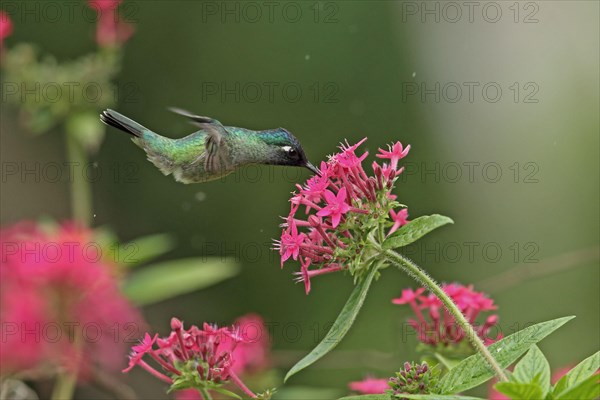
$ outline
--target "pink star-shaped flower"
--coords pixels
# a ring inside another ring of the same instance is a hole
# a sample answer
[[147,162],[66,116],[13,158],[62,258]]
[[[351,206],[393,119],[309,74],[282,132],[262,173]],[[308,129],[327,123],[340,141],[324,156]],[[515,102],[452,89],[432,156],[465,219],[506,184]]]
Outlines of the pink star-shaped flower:
[[388,236],[390,235],[402,226],[406,225],[409,221],[407,220],[408,216],[408,211],[405,207],[405,209],[401,209],[400,211],[396,212],[394,210],[390,210],[390,216],[391,216],[394,223],[388,234]]
[[347,194],[345,186],[338,192],[337,196],[329,190],[325,190],[324,195],[327,206],[318,211],[317,214],[319,216],[330,216],[332,223],[332,227],[335,228],[339,225],[342,215],[346,213],[351,209],[350,205],[346,203]]
[[152,347],[157,339],[158,337],[158,333],[153,337],[150,336],[149,333],[145,333],[144,339],[141,340],[139,345],[132,346],[132,351],[129,358],[129,363],[127,368],[121,371],[125,373],[130,371],[141,359],[145,354],[152,351]]
[[301,233],[299,234],[296,224],[292,221],[291,225],[288,228],[282,235],[281,240],[281,247],[280,251],[281,255],[281,266],[283,267],[284,262],[291,257],[295,260],[297,260],[299,255],[300,250],[300,246],[303,244],[307,234]]
[[379,151],[380,153],[376,155],[376,157],[390,159],[392,168],[397,169],[398,161],[403,158],[407,155],[410,149],[410,144],[404,148],[401,142],[397,142],[390,147],[389,146],[388,151],[386,151],[380,148]]
[[392,302],[394,304],[408,304],[416,300],[425,290],[424,288],[419,288],[415,291],[411,290],[413,289],[407,288],[409,289],[404,289],[403,288],[401,297],[393,299]]

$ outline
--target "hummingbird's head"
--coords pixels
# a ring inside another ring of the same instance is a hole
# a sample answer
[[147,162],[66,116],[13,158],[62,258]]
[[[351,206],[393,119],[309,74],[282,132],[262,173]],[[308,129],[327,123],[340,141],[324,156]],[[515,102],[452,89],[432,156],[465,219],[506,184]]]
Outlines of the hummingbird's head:
[[264,163],[274,165],[294,166],[303,167],[318,175],[320,174],[319,170],[308,160],[300,143],[295,136],[283,128],[279,128],[261,132],[260,136],[262,140],[267,146],[268,150],[268,154]]

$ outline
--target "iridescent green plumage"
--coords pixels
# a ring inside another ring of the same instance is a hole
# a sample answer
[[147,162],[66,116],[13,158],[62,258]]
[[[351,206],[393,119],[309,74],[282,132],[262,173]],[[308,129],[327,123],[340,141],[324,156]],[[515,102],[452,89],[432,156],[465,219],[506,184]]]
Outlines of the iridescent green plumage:
[[185,183],[196,183],[214,180],[229,174],[242,165],[257,164],[283,165],[305,167],[316,173],[319,171],[308,161],[298,140],[289,132],[282,128],[260,131],[255,131],[243,128],[222,125],[219,121],[206,117],[194,115],[182,110],[174,109],[172,110],[187,117],[201,129],[185,137],[178,139],[171,139],[157,134],[134,121],[112,110],[105,110],[101,115],[102,122],[134,135],[132,140],[147,153],[148,159],[166,175],[172,174],[177,181]]

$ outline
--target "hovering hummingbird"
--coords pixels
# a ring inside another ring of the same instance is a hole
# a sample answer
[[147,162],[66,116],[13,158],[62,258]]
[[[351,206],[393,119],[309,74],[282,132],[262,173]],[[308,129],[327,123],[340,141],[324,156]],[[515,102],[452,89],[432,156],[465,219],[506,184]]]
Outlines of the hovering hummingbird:
[[243,128],[222,125],[219,121],[211,118],[192,114],[184,110],[173,108],[169,110],[189,118],[191,123],[201,129],[181,139],[173,139],[162,136],[117,112],[110,109],[105,110],[100,116],[102,122],[132,135],[133,142],[145,151],[148,159],[165,175],[172,174],[175,180],[186,184],[206,182],[228,175],[241,166],[255,164],[294,166],[307,168],[315,174],[319,174],[319,170],[309,162],[300,143],[290,132],[283,128],[255,131]]

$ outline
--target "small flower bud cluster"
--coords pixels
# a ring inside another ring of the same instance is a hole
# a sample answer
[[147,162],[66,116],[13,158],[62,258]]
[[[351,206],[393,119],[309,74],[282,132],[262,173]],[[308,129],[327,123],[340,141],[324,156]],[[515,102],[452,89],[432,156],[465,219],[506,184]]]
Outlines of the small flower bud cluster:
[[403,399],[398,395],[407,394],[425,394],[429,393],[436,383],[438,372],[436,368],[429,368],[428,363],[418,364],[405,362],[403,367],[405,367],[396,373],[396,377],[389,378],[389,385],[392,389],[392,393],[398,398]]

